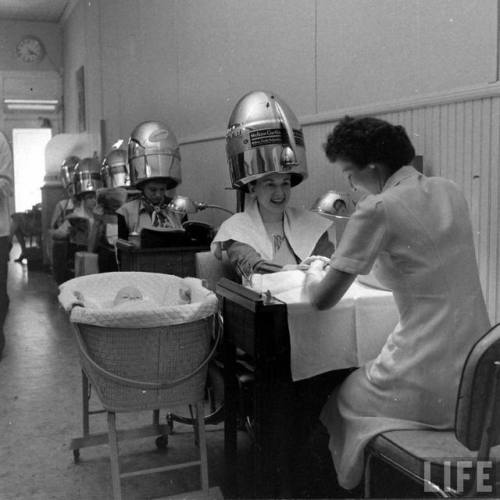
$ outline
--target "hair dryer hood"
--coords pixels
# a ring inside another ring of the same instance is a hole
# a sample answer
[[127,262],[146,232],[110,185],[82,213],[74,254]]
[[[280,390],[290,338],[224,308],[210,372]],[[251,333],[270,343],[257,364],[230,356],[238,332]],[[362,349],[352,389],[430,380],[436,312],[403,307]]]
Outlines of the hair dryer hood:
[[274,93],[266,91],[254,91],[247,94],[238,101],[230,117],[226,137],[226,153],[233,187],[247,189],[246,184],[271,173],[290,173],[292,186],[296,185],[308,176],[307,169],[305,148],[302,129],[296,116],[286,103]]
[[100,166],[98,158],[88,157],[80,160],[75,169],[75,185],[76,195],[80,195],[87,192],[98,192],[96,191],[104,186],[100,175]]
[[113,149],[105,156],[101,169],[101,176],[104,182],[105,187],[109,188],[122,187],[130,187],[131,183],[128,166],[128,156],[126,151],[121,149]]
[[61,165],[60,176],[61,182],[63,186],[67,191],[70,196],[74,196],[75,192],[75,188],[74,184],[75,180],[74,177],[74,173],[76,166],[80,160],[80,158],[76,156],[70,156],[65,158]]
[[172,189],[181,183],[181,160],[178,143],[175,134],[165,123],[154,121],[148,121],[140,124],[132,131],[128,145],[128,154],[131,179],[134,186],[140,187],[142,183],[148,180],[156,180],[166,182],[168,189]]

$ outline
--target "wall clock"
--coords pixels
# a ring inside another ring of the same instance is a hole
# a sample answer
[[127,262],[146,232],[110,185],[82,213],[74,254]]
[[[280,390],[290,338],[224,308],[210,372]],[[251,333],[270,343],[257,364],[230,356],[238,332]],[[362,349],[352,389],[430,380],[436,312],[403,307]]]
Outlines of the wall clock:
[[23,62],[29,63],[33,63],[38,62],[42,60],[45,54],[45,49],[42,43],[38,38],[31,36],[27,36],[22,39],[16,46],[16,55],[19,60]]

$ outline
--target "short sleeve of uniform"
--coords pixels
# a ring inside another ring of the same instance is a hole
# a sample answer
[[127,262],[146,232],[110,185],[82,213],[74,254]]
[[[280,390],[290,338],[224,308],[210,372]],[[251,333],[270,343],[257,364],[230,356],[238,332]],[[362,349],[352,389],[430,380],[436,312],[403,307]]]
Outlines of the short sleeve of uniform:
[[350,274],[368,274],[383,245],[387,233],[385,212],[381,196],[373,195],[366,198],[358,203],[355,211],[346,226],[338,246],[331,259],[331,267]]

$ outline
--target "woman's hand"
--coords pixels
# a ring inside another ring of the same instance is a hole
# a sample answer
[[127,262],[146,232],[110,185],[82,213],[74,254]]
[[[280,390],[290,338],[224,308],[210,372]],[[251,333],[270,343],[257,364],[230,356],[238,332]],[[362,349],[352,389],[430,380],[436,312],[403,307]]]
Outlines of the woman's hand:
[[321,263],[321,269],[323,269],[327,267],[330,263],[330,259],[326,257],[319,255],[315,256],[311,256],[302,261],[299,265],[300,265],[302,269],[308,269],[314,262],[314,264],[319,266],[319,263]]
[[283,266],[280,271],[284,271],[301,270],[305,271],[306,270],[310,267],[309,266],[302,263],[298,264],[288,264]]
[[317,309],[322,310],[332,307],[339,301],[355,279],[356,275],[347,273],[328,266],[327,271],[323,266],[323,262],[317,260],[312,262],[307,272],[304,286],[309,298],[311,302]]

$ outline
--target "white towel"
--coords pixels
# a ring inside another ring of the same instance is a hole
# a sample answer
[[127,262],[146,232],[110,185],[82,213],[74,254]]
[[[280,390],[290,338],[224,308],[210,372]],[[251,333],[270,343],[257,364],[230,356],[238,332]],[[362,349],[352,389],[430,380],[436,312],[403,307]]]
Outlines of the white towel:
[[[110,272],[78,277],[63,283],[60,287],[59,302],[69,314],[71,322],[89,324],[105,327],[126,328],[144,328],[179,324],[204,318],[217,312],[218,302],[215,294],[202,286],[202,281],[192,277],[183,278],[176,276],[159,273],[137,272]],[[139,301],[133,307],[115,307],[113,303],[116,293],[125,286],[135,286],[147,300]],[[191,303],[185,303],[179,296],[179,289],[190,289]]]
[[[259,211],[257,202],[247,196],[245,211],[235,214],[222,223],[211,245],[212,252],[217,256],[220,249],[220,244],[229,240],[233,240],[250,245],[266,260],[273,260],[273,244],[267,233]],[[310,256],[319,239],[331,226],[332,222],[321,216],[303,209],[289,207],[285,210],[284,225],[284,233],[295,254],[302,260]]]
[[399,315],[391,292],[368,287],[355,281],[337,305],[330,309],[321,312],[313,308],[304,291],[305,272],[301,271],[287,271],[271,274],[253,274],[252,279],[252,288],[260,293],[270,292],[276,298],[287,304],[288,326],[290,335],[292,380],[299,380],[311,377],[328,371],[360,366],[377,356],[399,319]]

